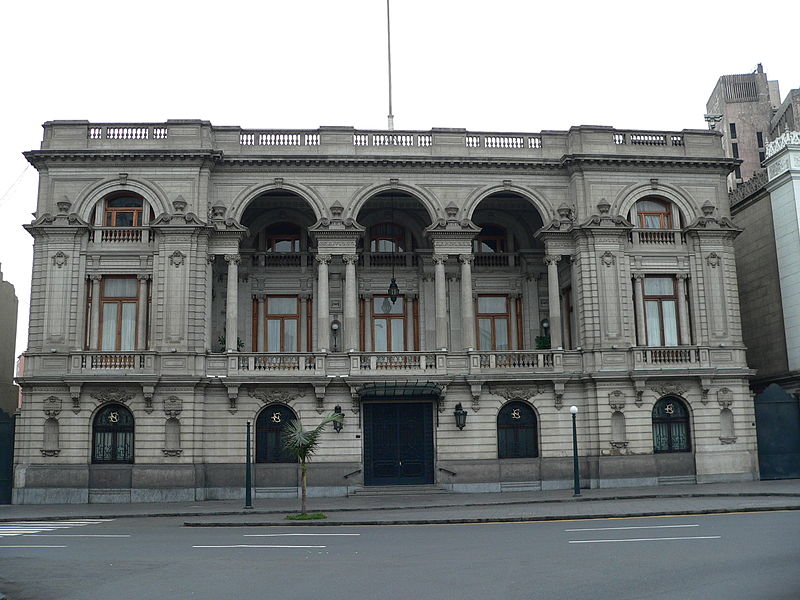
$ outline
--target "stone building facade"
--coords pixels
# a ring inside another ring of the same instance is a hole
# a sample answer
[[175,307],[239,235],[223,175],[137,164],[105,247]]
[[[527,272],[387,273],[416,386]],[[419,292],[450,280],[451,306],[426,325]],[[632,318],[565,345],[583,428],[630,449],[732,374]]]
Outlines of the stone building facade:
[[726,177],[734,167],[715,131],[647,132],[588,126],[531,134],[485,133],[454,129],[400,132],[331,127],[300,131],[253,130],[176,120],[158,124],[93,124],[82,121],[47,122],[41,148],[25,154],[41,175],[36,219],[26,227],[35,239],[30,331],[16,444],[15,503],[215,499],[242,496],[247,421],[254,426],[256,498],[297,494],[297,470],[280,448],[280,427],[292,417],[311,427],[331,411],[344,413],[343,427],[326,431],[309,473],[310,494],[343,496],[362,486],[434,484],[456,491],[553,489],[572,486],[571,405],[578,406],[578,439],[584,485],[596,487],[756,479],[756,437],[740,321],[733,241],[740,231],[730,220]]

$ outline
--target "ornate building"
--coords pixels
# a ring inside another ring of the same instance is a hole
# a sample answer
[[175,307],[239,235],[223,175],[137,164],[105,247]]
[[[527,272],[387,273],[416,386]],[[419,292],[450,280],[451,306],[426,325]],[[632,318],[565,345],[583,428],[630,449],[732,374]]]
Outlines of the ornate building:
[[36,218],[27,228],[35,239],[30,331],[16,446],[15,502],[79,502],[217,499],[242,496],[247,421],[254,423],[256,498],[297,494],[297,468],[280,448],[281,425],[293,417],[314,426],[324,413],[343,412],[343,427],[326,431],[309,475],[312,495],[344,495],[364,485],[435,484],[455,491],[564,489],[572,485],[571,405],[576,406],[583,484],[594,487],[751,479],[758,476],[753,409],[741,336],[733,240],[740,231],[730,222],[726,178],[737,162],[726,157],[714,131],[650,132],[587,126],[538,134],[473,133],[458,128],[396,133],[334,126],[311,131],[254,131],[176,120],[154,125],[46,122],[41,149],[25,153],[41,178]]

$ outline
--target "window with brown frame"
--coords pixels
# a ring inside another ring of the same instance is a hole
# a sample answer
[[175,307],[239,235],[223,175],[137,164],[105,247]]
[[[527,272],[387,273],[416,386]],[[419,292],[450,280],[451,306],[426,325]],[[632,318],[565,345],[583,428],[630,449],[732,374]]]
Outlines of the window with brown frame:
[[644,280],[644,297],[647,346],[678,346],[678,324],[676,283],[675,278],[662,276],[646,276]]
[[395,253],[404,252],[405,242],[405,230],[401,226],[391,223],[381,223],[371,226],[369,232],[370,242],[370,253]]
[[478,344],[480,350],[509,350],[510,328],[510,319],[508,299],[506,296],[492,295],[478,296],[477,305]]
[[373,348],[375,352],[398,351],[405,351],[405,341],[406,323],[405,298],[401,295],[393,304],[388,296],[373,296],[372,319]]
[[636,202],[636,213],[638,217],[638,224],[640,228],[647,229],[672,229],[672,216],[671,205],[667,202],[653,198],[647,198]]
[[272,253],[295,253],[300,252],[301,248],[300,238],[300,228],[293,223],[275,223],[264,230],[265,244],[265,251]]
[[473,239],[473,252],[481,254],[494,253],[503,253],[507,252],[507,232],[503,227],[491,224],[482,225],[481,233]]
[[299,352],[299,326],[300,318],[298,304],[298,298],[294,296],[268,296],[265,301],[265,318],[266,352]]
[[106,199],[104,210],[104,225],[112,227],[137,227],[142,225],[143,205],[143,198],[130,195],[118,195]]
[[104,351],[131,351],[136,348],[137,322],[138,310],[137,281],[136,277],[103,277],[101,284],[101,295],[100,349]]

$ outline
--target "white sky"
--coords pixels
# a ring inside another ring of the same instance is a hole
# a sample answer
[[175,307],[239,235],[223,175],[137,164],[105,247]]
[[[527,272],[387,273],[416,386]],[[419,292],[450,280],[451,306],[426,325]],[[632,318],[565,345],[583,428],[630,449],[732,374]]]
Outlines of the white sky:
[[[20,153],[40,146],[43,121],[80,118],[95,122],[161,122],[169,118],[195,118],[252,128],[315,128],[321,125],[349,125],[366,129],[386,128],[387,100],[385,0],[367,0],[155,1],[124,2],[43,0],[38,2],[6,2],[0,10],[0,80],[3,84],[0,153],[0,259],[4,278],[14,284],[20,301],[17,354],[26,348],[32,239],[22,228],[35,208],[38,176]],[[584,124],[658,130],[704,128],[705,103],[720,75],[751,72],[760,61],[771,80],[780,80],[782,96],[800,84],[795,23],[799,8],[795,2],[685,1],[659,2],[490,0],[392,0],[393,104],[396,130],[459,126],[474,131],[535,132]]]

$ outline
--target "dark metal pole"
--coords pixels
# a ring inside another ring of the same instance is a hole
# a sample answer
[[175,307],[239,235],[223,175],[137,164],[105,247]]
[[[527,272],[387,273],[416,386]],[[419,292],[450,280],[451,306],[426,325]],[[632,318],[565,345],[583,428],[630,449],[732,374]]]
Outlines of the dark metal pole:
[[251,421],[247,420],[247,427],[246,452],[245,494],[245,509],[252,509],[252,488],[251,465]]
[[574,479],[574,496],[581,496],[580,485],[579,463],[577,441],[576,418],[577,411],[571,411],[572,421],[573,443],[573,457]]

